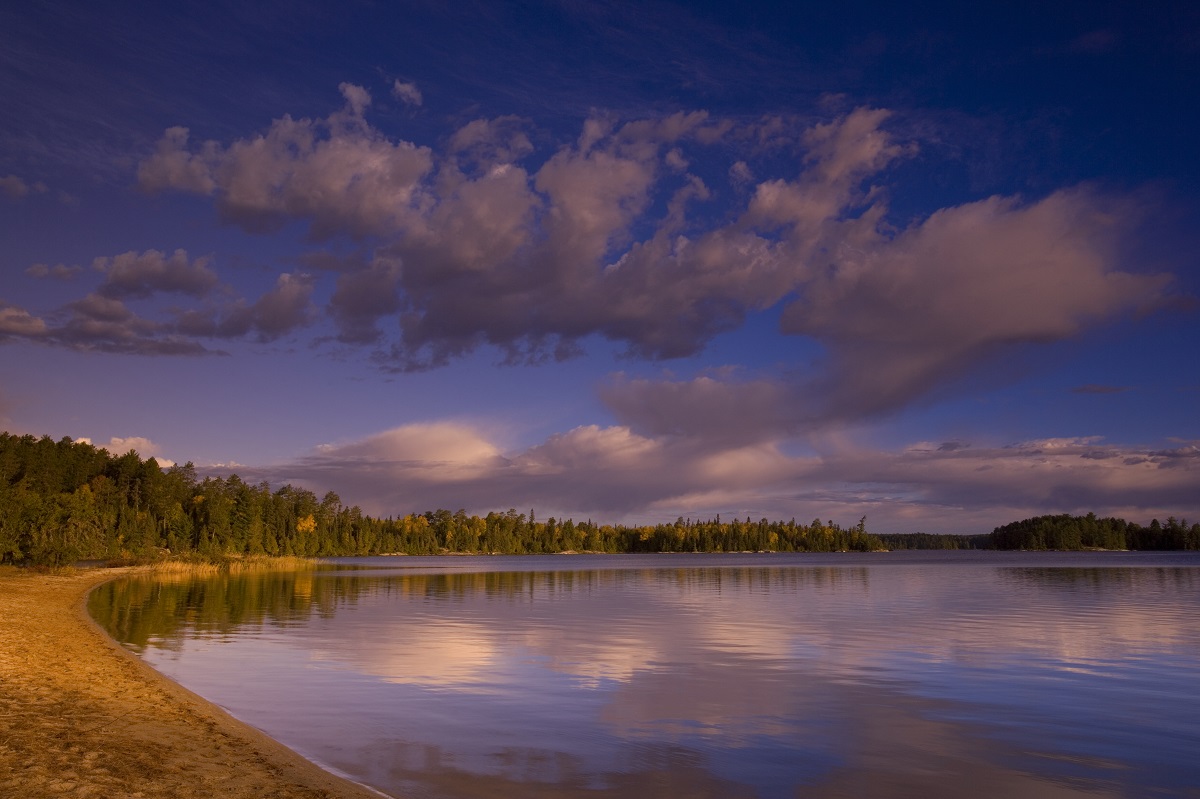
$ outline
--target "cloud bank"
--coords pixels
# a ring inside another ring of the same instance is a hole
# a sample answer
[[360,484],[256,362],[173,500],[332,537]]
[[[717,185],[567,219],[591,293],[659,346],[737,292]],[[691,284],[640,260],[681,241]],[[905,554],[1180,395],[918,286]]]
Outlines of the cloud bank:
[[[436,368],[484,347],[498,348],[511,363],[571,358],[590,337],[619,342],[633,358],[663,360],[691,356],[756,312],[780,308],[783,340],[819,343],[826,357],[788,383],[624,383],[607,388],[606,399],[624,423],[640,433],[685,432],[746,403],[758,410],[763,435],[899,409],[1007,346],[1067,339],[1091,325],[1157,306],[1170,290],[1171,276],[1131,272],[1120,259],[1139,212],[1134,202],[1083,185],[1040,198],[988,197],[905,222],[890,215],[887,184],[893,167],[918,153],[919,142],[901,141],[888,129],[890,111],[863,107],[825,121],[717,119],[702,111],[626,121],[599,116],[586,120],[574,141],[534,147],[530,122],[512,117],[473,120],[448,137],[440,151],[387,135],[366,118],[373,98],[364,87],[343,83],[343,106],[323,119],[278,118],[264,132],[230,142],[192,142],[185,127],[170,128],[137,169],[141,188],[209,196],[220,218],[253,233],[271,233],[290,221],[304,223],[314,243],[337,239],[357,243],[356,255],[313,257],[331,275],[285,273],[258,301],[217,296],[220,282],[211,259],[150,251],[95,259],[102,286],[58,312],[65,321],[7,306],[3,335],[84,349],[157,354],[211,353],[213,340],[243,338],[270,341],[320,323],[332,324],[336,342],[364,348],[385,370]],[[128,302],[162,294],[175,295],[180,302],[153,318],[135,315]],[[410,104],[421,100],[416,84],[395,81],[392,94]],[[71,267],[34,267],[29,274],[66,277]],[[319,283],[334,282],[324,305],[312,301]],[[696,408],[681,417],[664,407]]]
[[677,516],[710,517],[716,514],[776,518],[830,518],[846,523],[883,514],[888,526],[872,525],[874,532],[988,532],[996,523],[1043,513],[1094,512],[1148,521],[1150,517],[1186,516],[1200,487],[1200,449],[1194,441],[1164,451],[1111,445],[1097,438],[1032,440],[1003,446],[975,446],[962,442],[917,443],[896,452],[844,445],[824,447],[804,456],[788,455],[775,443],[729,445],[676,437],[647,438],[621,426],[582,426],[517,452],[505,453],[484,434],[468,425],[445,423],[403,426],[354,442],[324,446],[290,463],[243,470],[241,477],[330,489],[373,514],[397,515],[442,507],[483,513],[503,507],[536,508],[539,515],[591,515],[606,521],[673,521]]
[[[714,119],[701,111],[625,122],[589,118],[578,137],[535,164],[525,122],[511,118],[472,121],[450,137],[443,153],[384,135],[364,118],[372,98],[362,87],[342,84],[345,107],[323,120],[278,119],[264,134],[231,143],[190,145],[185,129],[171,128],[138,170],[143,188],[211,195],[221,217],[250,231],[267,231],[289,219],[305,221],[316,241],[342,235],[367,242],[373,255],[340,264],[328,312],[341,342],[374,346],[376,360],[397,371],[436,367],[490,344],[517,361],[569,358],[590,335],[620,342],[635,358],[666,359],[695,355],[717,334],[739,327],[749,313],[782,306],[781,334],[817,340],[829,352],[826,368],[812,379],[826,402],[802,414],[869,413],[903,405],[998,349],[1018,343],[1056,341],[1120,314],[1148,309],[1164,299],[1171,276],[1138,274],[1121,268],[1121,246],[1137,216],[1134,203],[1082,186],[1036,200],[996,196],[939,211],[901,226],[890,218],[884,180],[891,166],[915,154],[917,144],[897,141],[886,129],[889,111],[865,108],[805,128],[781,118],[748,122]],[[723,150],[748,157],[781,150],[793,153],[792,174],[760,180],[739,206],[729,200],[759,172],[740,157],[724,169],[728,183],[718,186],[690,167]],[[710,207],[718,197],[726,210],[714,219]]]

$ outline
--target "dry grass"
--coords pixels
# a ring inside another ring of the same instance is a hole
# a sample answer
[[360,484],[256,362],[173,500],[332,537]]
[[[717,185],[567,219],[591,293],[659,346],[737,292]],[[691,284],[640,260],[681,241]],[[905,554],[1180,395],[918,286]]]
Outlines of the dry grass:
[[147,567],[150,572],[157,576],[181,574],[188,576],[202,576],[222,574],[240,574],[256,572],[314,570],[319,565],[319,561],[313,559],[290,556],[273,557],[269,556],[246,556],[244,557],[231,557],[218,561],[163,560],[151,564]]
[[324,771],[161,676],[116,645],[86,615],[83,602],[92,586],[112,577],[154,567],[112,570],[65,570],[55,573],[35,573],[0,567],[0,796],[39,799],[43,797],[244,797],[248,799],[283,799],[287,797],[367,797],[375,794]]

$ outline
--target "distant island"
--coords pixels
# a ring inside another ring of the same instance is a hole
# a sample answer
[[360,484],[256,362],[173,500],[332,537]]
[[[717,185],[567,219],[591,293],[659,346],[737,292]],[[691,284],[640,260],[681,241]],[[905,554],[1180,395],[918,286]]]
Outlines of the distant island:
[[533,554],[575,552],[825,552],[897,549],[1152,549],[1200,549],[1200,525],[1173,519],[1143,527],[1120,519],[1062,515],[1037,517],[1005,525],[986,535],[874,535],[866,531],[866,517],[850,528],[817,518],[806,524],[794,521],[677,519],[674,523],[640,526],[607,525],[550,517],[543,521],[512,509],[480,516],[441,509],[381,520],[344,505],[333,491],[319,499],[312,491],[289,485],[274,490],[266,483],[251,485],[236,476],[199,478],[192,463],[163,470],[153,458],[144,460],[134,451],[118,456],[85,443],[0,433],[0,564],[58,567],[86,559],[132,563],[169,558],[209,560],[246,556],[336,557],[387,554]]
[[1155,518],[1147,527],[1113,517],[1098,518],[1093,512],[1082,517],[1065,514],[1044,515],[1013,522],[996,528],[989,534],[967,536],[961,535],[942,535],[921,533],[878,536],[888,549],[971,549],[1084,551],[1089,550],[1200,550],[1200,522],[1188,526],[1186,521],[1169,517],[1164,525]]

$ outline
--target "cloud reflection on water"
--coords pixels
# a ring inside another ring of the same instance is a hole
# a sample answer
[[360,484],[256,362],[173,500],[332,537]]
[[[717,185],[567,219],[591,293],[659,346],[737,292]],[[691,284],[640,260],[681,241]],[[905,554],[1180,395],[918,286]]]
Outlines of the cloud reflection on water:
[[[302,751],[382,785],[446,785],[447,796],[492,796],[505,785],[521,796],[621,795],[788,796],[800,784],[807,795],[1056,796],[1123,794],[1131,785],[1165,790],[1200,777],[1186,752],[1200,727],[1184,706],[1200,711],[1183,675],[1195,673],[1200,655],[1200,570],[1192,568],[1083,569],[1014,567],[978,556],[959,564],[930,565],[893,556],[865,556],[812,567],[814,559],[748,558],[766,566],[668,568],[667,557],[626,559],[639,568],[573,569],[578,560],[553,560],[554,571],[519,571],[529,558],[487,562],[514,570],[473,574],[461,559],[449,572],[423,573],[418,559],[403,571],[321,573],[305,590],[317,613],[298,629],[291,614],[275,645],[355,677],[358,692],[339,700],[310,696],[305,702],[336,701],[339,714],[361,713],[372,734],[333,750],[280,715],[281,734],[310,735]],[[266,613],[256,621],[267,632],[280,622]],[[266,605],[293,606],[294,596]]]

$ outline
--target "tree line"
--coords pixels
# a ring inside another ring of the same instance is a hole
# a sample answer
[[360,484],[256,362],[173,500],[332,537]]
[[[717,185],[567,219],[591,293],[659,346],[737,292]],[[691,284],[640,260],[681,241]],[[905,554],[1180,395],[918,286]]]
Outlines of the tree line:
[[163,557],[213,559],[244,555],[316,557],[456,553],[532,554],[570,552],[824,552],[899,549],[1146,550],[1200,550],[1200,525],[1173,518],[1144,527],[1121,519],[1063,515],[1040,516],[997,527],[991,534],[978,536],[925,534],[873,535],[865,530],[865,517],[851,528],[817,518],[808,523],[744,519],[684,520],[648,526],[599,525],[591,521],[540,519],[513,509],[480,516],[442,509],[387,518],[370,517],[357,506],[345,506],[334,491],[319,498],[310,490],[289,485],[274,490],[266,483],[249,484],[236,475],[200,478],[191,463],[162,470],[154,459],[143,460],[134,450],[118,457],[84,442],[0,433],[0,563],[59,566],[86,559],[135,561]]
[[920,532],[899,534],[882,534],[878,536],[889,550],[949,550],[972,549],[995,549],[990,535],[935,534]]
[[944,550],[949,549],[1061,551],[1107,550],[1200,550],[1200,524],[1191,524],[1170,516],[1164,524],[1154,518],[1147,527],[1114,517],[1098,518],[1093,512],[1083,516],[1063,514],[1036,516],[997,527],[988,535],[963,535],[918,533],[904,534],[882,534],[878,537],[888,549]]
[[118,457],[84,442],[0,433],[0,563],[60,566],[82,560],[139,560],[166,556],[211,559],[242,555],[342,556],[459,553],[533,554],[578,551],[600,552],[865,551],[885,548],[880,540],[865,531],[865,518],[851,528],[815,518],[810,524],[765,520],[683,520],[651,526],[604,525],[551,518],[542,521],[513,509],[481,517],[443,509],[388,518],[372,518],[356,506],[345,506],[334,491],[319,498],[310,490],[289,485],[274,490],[265,482],[250,484],[235,475],[200,478],[191,463],[162,470],[154,459],[143,460],[134,450]]
[[1155,519],[1146,527],[1117,518],[1097,518],[1093,512],[1085,516],[1057,515],[1045,515],[1026,519],[995,528],[990,536],[992,548],[1001,549],[1042,550],[1076,550],[1097,549],[1120,550],[1200,550],[1200,522],[1188,526],[1186,521],[1169,517],[1164,525]]

